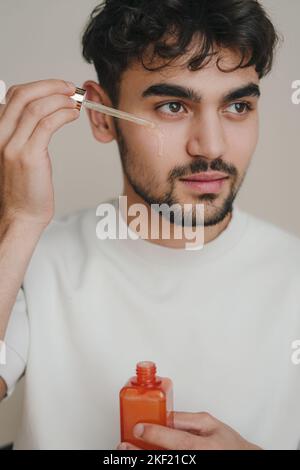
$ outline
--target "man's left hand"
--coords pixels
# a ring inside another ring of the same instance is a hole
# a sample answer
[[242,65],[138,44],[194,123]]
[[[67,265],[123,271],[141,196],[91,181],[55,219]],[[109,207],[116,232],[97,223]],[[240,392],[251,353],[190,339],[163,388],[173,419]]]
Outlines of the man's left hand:
[[[169,450],[263,450],[248,441],[230,427],[215,418],[208,413],[204,412],[193,413],[189,412],[173,412],[174,422],[174,428],[167,427],[155,424],[141,423],[137,424],[134,428],[134,433],[137,438],[152,446]],[[119,450],[143,450],[129,443],[122,443],[116,448]]]

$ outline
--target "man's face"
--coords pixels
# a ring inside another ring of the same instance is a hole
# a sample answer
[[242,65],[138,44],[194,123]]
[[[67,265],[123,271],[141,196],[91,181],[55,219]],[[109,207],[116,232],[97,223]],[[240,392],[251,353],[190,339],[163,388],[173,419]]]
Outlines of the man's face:
[[[122,75],[119,104],[118,108],[154,122],[159,131],[121,120],[117,124],[118,142],[123,168],[127,181],[138,195],[148,204],[193,204],[194,208],[188,223],[195,225],[195,203],[204,203],[205,226],[214,225],[222,221],[232,210],[232,204],[242,183],[258,140],[258,87],[259,79],[254,67],[240,68],[233,72],[226,73],[218,69],[215,59],[199,71],[191,71],[186,67],[182,67],[182,60],[160,71],[148,71],[139,63],[135,63]],[[224,173],[226,177],[217,187],[189,183],[183,180],[193,175],[206,173],[211,171]],[[239,58],[233,52],[223,50],[219,67],[226,70],[236,65]]]

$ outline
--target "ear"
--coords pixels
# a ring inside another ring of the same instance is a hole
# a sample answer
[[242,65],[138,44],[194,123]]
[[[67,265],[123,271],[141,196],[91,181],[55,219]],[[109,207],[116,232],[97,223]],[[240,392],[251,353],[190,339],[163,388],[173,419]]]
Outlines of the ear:
[[[90,123],[93,135],[94,135],[95,139],[103,143],[107,143],[113,141],[117,137],[113,120],[111,117],[97,111],[88,109],[86,107],[86,110]],[[94,81],[88,80],[82,86],[86,91],[86,99],[89,100],[106,105],[111,107],[112,103],[107,94],[99,84]]]

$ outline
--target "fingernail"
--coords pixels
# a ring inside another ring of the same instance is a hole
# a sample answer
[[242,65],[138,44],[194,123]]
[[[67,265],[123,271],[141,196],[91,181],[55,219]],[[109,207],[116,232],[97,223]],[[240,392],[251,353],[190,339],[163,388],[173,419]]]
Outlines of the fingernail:
[[126,443],[122,443],[116,448],[119,450],[126,450],[127,448],[127,444]]
[[140,423],[138,424],[134,427],[134,435],[137,437],[141,437],[143,435],[144,431],[144,425]]

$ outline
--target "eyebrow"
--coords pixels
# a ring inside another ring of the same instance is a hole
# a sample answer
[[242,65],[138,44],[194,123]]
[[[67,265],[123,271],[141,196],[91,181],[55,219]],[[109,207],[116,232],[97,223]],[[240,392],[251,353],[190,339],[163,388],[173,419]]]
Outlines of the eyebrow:
[[238,88],[232,90],[227,93],[223,98],[224,103],[225,103],[238,99],[246,97],[254,96],[259,98],[261,94],[259,86],[255,83],[252,83],[252,82]]
[[[195,103],[200,103],[202,98],[200,94],[194,90],[190,88],[179,85],[168,83],[160,83],[149,86],[142,94],[142,97],[145,98],[152,96],[170,96],[180,98],[187,99]],[[255,82],[251,82],[247,84],[231,90],[222,96],[222,102],[227,103],[232,101],[236,99],[253,96],[260,97],[261,94],[259,86]]]
[[142,93],[142,97],[144,98],[152,96],[171,96],[179,98],[184,98],[197,103],[201,101],[201,96],[191,88],[185,87],[178,85],[166,83],[160,83],[152,85],[148,88]]

